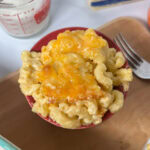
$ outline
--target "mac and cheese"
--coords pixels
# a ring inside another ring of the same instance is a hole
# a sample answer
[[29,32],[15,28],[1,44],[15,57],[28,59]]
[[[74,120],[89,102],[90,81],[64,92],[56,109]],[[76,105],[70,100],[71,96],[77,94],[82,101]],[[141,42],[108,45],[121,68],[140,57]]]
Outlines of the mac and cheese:
[[102,118],[109,109],[113,113],[117,112],[123,106],[124,98],[123,93],[113,88],[116,86],[123,86],[124,90],[128,90],[129,82],[132,81],[132,70],[129,68],[121,68],[125,63],[125,59],[122,53],[117,51],[113,48],[109,48],[107,41],[100,36],[97,35],[93,29],[89,29],[85,31],[81,30],[70,31],[68,30],[58,35],[56,40],[50,41],[47,46],[43,46],[41,52],[32,52],[24,51],[22,54],[22,58],[23,64],[20,70],[20,74],[19,81],[22,92],[26,95],[31,95],[35,100],[32,110],[33,112],[38,113],[45,117],[49,117],[65,128],[78,128],[83,125],[96,124],[102,123]]

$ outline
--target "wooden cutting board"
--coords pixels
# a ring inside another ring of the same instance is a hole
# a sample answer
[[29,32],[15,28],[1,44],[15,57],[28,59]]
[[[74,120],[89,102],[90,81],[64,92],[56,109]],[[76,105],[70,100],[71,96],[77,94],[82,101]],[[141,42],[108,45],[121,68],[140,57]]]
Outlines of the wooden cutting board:
[[[90,129],[80,130],[69,130],[56,127],[44,121],[35,114],[31,112],[31,110],[26,101],[24,96],[20,92],[17,81],[18,79],[18,74],[17,72],[10,75],[4,79],[0,83],[0,134],[7,138],[23,150],[141,150],[146,142],[150,136],[150,80],[142,80],[135,77],[131,85],[129,93],[123,109],[111,118],[96,127]],[[150,35],[146,28],[138,21],[132,18],[126,17],[117,19],[99,28],[100,31],[112,38],[118,33],[121,32],[127,39],[132,46],[141,55],[149,61],[150,61]]]

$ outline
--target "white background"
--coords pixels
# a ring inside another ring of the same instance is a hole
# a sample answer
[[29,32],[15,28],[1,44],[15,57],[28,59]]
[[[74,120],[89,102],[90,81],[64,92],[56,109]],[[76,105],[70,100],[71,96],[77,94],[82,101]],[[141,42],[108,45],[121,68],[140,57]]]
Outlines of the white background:
[[30,50],[31,47],[42,37],[48,33],[52,31],[63,27],[76,26],[82,26],[87,27],[96,28],[110,21],[115,18],[119,17],[120,16],[132,16],[137,18],[145,22],[146,24],[147,18],[147,14],[150,0],[143,0],[143,1],[125,5],[113,7],[114,8],[106,8],[102,10],[96,11],[89,9],[87,2],[87,0],[51,0],[50,21],[49,27],[41,33],[38,34],[32,37],[24,39],[18,39],[10,36],[6,33],[0,27],[0,77],[2,77],[9,73],[14,71],[18,69],[21,65],[21,61],[20,56],[22,51],[25,50]]

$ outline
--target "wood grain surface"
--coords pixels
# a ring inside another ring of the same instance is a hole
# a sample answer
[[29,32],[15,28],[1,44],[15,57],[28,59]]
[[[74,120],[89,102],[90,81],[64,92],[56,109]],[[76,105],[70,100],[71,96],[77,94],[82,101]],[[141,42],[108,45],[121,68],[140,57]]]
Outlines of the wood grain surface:
[[[18,73],[13,73],[6,78],[0,81],[0,134],[4,136],[23,150],[142,150],[147,140],[150,136],[150,80],[142,80],[135,77],[131,85],[129,93],[124,105],[123,109],[116,114],[108,120],[103,122],[102,124],[90,129],[80,130],[69,130],[56,127],[46,122],[33,113],[27,103],[24,96],[20,92],[17,81],[18,79]],[[126,17],[117,19],[98,29],[105,34],[112,38],[118,33],[121,32],[127,39],[132,46],[141,55],[149,61],[150,61],[150,34],[140,22],[132,18]]]

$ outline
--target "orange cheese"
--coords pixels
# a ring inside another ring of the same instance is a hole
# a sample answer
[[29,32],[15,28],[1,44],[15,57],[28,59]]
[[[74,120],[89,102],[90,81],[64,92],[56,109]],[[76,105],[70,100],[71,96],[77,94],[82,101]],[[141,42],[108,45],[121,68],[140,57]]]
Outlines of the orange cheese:
[[93,99],[97,99],[102,96],[102,92],[100,87],[97,82],[93,73],[94,66],[93,59],[98,56],[102,47],[106,46],[107,42],[95,33],[95,30],[89,29],[85,31],[76,30],[78,31],[66,31],[58,35],[57,40],[50,41],[48,45],[43,47],[42,50],[41,60],[43,64],[41,71],[37,71],[36,74],[38,82],[42,83],[42,90],[45,95],[49,97],[51,101],[58,102],[62,100],[67,100],[73,102],[79,100]]

